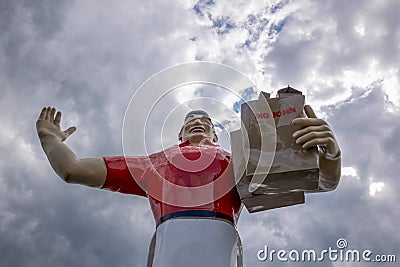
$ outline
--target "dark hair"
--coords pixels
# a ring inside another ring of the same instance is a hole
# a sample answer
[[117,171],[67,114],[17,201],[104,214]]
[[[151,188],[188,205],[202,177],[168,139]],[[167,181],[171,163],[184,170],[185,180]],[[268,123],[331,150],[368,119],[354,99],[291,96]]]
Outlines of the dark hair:
[[202,116],[207,118],[211,120],[211,119],[207,112],[206,112],[202,110],[193,110],[186,114],[185,119],[188,117],[190,117],[194,115],[202,115]]

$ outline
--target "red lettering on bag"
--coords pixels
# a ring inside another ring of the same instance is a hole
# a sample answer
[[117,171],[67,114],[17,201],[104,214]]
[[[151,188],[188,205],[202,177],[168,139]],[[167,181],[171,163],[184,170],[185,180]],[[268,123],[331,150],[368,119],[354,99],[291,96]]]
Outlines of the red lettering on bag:
[[269,114],[267,113],[257,113],[255,114],[257,119],[265,119],[269,118]]
[[[296,112],[296,107],[291,107],[283,110],[277,111],[272,112],[272,114],[273,118],[285,116]],[[269,113],[255,113],[255,117],[258,119],[268,119],[270,117]]]
[[276,118],[274,117],[279,117],[291,114],[296,112],[296,108],[295,107],[291,107],[280,111],[273,112],[273,117]]

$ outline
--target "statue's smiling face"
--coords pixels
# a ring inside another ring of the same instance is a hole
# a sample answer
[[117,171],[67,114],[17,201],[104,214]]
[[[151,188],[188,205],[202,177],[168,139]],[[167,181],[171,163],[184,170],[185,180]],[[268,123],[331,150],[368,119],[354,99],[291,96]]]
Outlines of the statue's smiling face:
[[217,137],[214,132],[212,123],[210,119],[202,115],[198,114],[196,114],[186,117],[184,125],[179,135],[183,143],[188,140],[193,144],[198,144],[204,139],[208,139],[215,142],[217,141]]

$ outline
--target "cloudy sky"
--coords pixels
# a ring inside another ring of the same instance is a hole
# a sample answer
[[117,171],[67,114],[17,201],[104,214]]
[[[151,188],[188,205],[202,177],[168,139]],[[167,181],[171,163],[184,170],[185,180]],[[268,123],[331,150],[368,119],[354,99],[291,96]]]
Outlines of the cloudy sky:
[[[145,266],[148,246],[155,224],[146,199],[65,183],[53,172],[40,146],[35,130],[35,121],[42,106],[55,106],[64,113],[62,128],[74,125],[79,129],[66,142],[81,158],[123,154],[122,137],[125,113],[132,96],[149,77],[168,67],[191,61],[211,61],[229,65],[246,75],[255,85],[256,90],[264,90],[272,93],[288,84],[303,91],[307,102],[332,126],[342,151],[342,177],[339,187],[334,192],[306,195],[306,204],[248,215],[244,209],[238,225],[244,248],[244,266],[283,266],[278,260],[261,262],[257,258],[257,251],[266,247],[277,250],[335,249],[338,238],[346,238],[349,249],[371,250],[374,254],[393,254],[400,258],[399,207],[400,135],[400,0],[350,0],[324,1],[302,0],[271,1],[217,0],[136,1],[52,0],[0,0],[0,83],[2,95],[0,99],[0,266],[117,266]],[[197,90],[195,85],[168,96],[180,104],[204,93],[209,98],[222,99],[227,110],[227,118],[233,118],[234,98],[230,98],[221,90]],[[150,117],[146,138],[160,146],[160,122],[166,118]],[[326,261],[320,266],[361,266],[361,264]],[[169,101],[161,101],[157,108],[164,110]],[[308,266],[304,263],[291,262],[291,266]],[[144,116],[143,112],[137,107],[135,116]],[[176,142],[174,134],[166,143]],[[222,145],[229,148],[229,142],[222,140]],[[173,127],[166,130],[176,132]]]

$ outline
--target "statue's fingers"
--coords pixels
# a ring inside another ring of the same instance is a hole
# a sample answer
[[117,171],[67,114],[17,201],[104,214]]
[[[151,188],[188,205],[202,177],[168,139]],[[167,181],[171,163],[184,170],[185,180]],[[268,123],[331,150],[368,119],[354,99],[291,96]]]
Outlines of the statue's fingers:
[[51,107],[47,107],[46,109],[45,120],[50,120],[50,117]]
[[326,124],[326,122],[324,120],[316,118],[297,118],[292,121],[292,124],[296,125],[300,125],[302,127],[313,126],[317,126]]
[[310,105],[305,105],[304,108],[304,110],[308,118],[317,118],[316,114],[315,113]]
[[39,120],[44,120],[46,116],[46,112],[47,108],[45,107],[43,107],[39,116]]
[[61,117],[61,113],[59,110],[56,114],[56,116],[54,120],[54,124],[59,127],[60,127]]
[[51,107],[50,113],[50,117],[49,118],[50,122],[52,122],[53,124],[54,118],[54,117],[56,109],[53,107],[52,109]]
[[314,125],[306,127],[297,131],[293,133],[293,138],[297,139],[299,137],[308,133],[313,132],[330,132],[331,130],[328,125],[324,124],[320,125]]
[[330,141],[331,143],[332,139],[331,137],[326,137],[324,138],[320,138],[312,139],[309,141],[303,144],[302,147],[304,149],[308,149],[317,146],[327,146]]
[[308,142],[313,140],[314,139],[320,139],[329,137],[333,137],[331,133],[328,131],[324,132],[311,132],[297,138],[296,141],[297,144],[304,144]]

